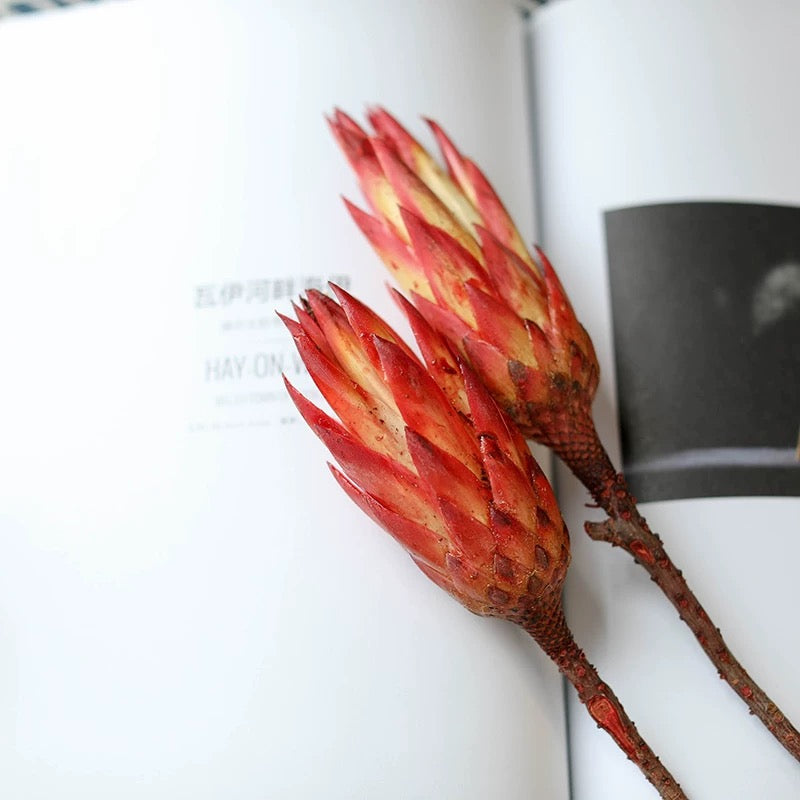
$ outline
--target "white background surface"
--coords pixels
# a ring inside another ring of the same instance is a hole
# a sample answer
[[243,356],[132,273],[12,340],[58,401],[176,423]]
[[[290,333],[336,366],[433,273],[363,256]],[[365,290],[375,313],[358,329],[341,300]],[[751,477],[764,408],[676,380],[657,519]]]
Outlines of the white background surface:
[[[135,0],[10,19],[0,24],[0,221],[2,390],[0,405],[0,795],[9,800],[119,798],[518,798],[567,796],[561,686],[554,670],[520,631],[470,615],[428,582],[394,543],[354,508],[327,473],[323,448],[300,426],[276,424],[289,407],[216,413],[204,373],[206,359],[275,346],[258,332],[221,335],[222,312],[193,307],[198,284],[350,272],[354,291],[389,311],[382,268],[343,210],[337,194],[356,196],[355,183],[322,118],[336,103],[358,115],[366,102],[383,102],[423,136],[418,114],[434,116],[480,161],[523,223],[532,218],[520,19],[510,4],[477,2],[397,3]],[[229,429],[189,432],[200,418],[260,424]],[[253,318],[237,305],[225,319]]]

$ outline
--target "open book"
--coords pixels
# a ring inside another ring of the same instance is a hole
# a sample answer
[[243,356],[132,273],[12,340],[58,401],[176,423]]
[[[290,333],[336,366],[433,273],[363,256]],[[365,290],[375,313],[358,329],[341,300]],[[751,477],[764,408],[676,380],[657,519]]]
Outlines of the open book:
[[[391,540],[350,503],[327,472],[325,450],[299,422],[280,382],[281,372],[312,391],[275,312],[303,290],[335,279],[403,329],[384,287],[387,275],[337,199],[358,190],[322,119],[335,104],[356,115],[366,103],[382,103],[430,145],[420,114],[436,118],[492,179],[527,240],[543,243],[595,343],[603,372],[595,411],[601,435],[628,472],[645,512],[746,667],[796,723],[800,718],[800,627],[796,623],[796,572],[800,559],[800,474],[794,454],[800,413],[800,107],[797,98],[799,8],[787,2],[650,4],[631,0],[568,0],[528,9],[500,0],[409,1],[128,0],[0,21],[0,264],[0,335],[4,380],[0,426],[0,795],[11,800],[121,798],[549,800],[655,797],[638,772],[590,719],[532,640],[508,624],[472,616],[429,582]],[[798,797],[800,769],[720,681],[668,604],[627,556],[584,536],[587,494],[561,469],[553,476],[574,543],[566,609],[577,638],[688,796],[712,800]]]

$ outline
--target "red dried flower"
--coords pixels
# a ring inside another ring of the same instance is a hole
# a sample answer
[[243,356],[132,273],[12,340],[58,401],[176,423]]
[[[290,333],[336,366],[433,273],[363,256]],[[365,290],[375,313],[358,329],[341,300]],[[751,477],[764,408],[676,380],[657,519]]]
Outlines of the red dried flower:
[[302,306],[296,308],[296,321],[284,318],[310,375],[341,421],[337,422],[287,384],[290,393],[304,419],[326,445],[342,469],[331,467],[342,488],[360,507],[399,541],[424,573],[475,613],[520,620],[548,593],[559,595],[569,560],[569,539],[551,488],[516,428],[507,420],[470,368],[454,356],[445,342],[408,302],[399,297],[426,360],[431,364],[436,381],[411,350],[377,315],[343,290],[334,288],[339,303],[316,291],[309,292]]
[[472,161],[462,156],[438,125],[430,123],[450,171],[447,175],[421,145],[384,109],[375,109],[368,116],[376,134],[370,135],[340,110],[329,121],[334,135],[355,171],[375,217],[347,202],[355,221],[427,320],[462,353],[505,411],[528,436],[551,446],[564,440],[565,416],[588,412],[597,386],[599,370],[591,340],[577,318],[552,266],[540,250],[529,254],[514,224],[486,178]]

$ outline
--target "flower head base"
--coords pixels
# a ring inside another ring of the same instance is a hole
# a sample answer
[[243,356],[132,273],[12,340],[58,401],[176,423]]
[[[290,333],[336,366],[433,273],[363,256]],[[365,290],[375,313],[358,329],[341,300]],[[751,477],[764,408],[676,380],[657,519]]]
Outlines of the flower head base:
[[370,135],[342,111],[336,111],[330,122],[333,133],[354,170],[375,217],[347,202],[348,209],[363,233],[426,318],[465,357],[499,403],[526,435],[551,445],[563,439],[563,417],[588,414],[600,372],[590,338],[576,318],[569,301],[549,261],[537,247],[535,257],[528,252],[514,224],[486,178],[472,161],[462,156],[438,125],[429,122],[447,165],[446,173],[418,142],[384,109],[375,109],[367,115],[376,134]]
[[342,469],[330,468],[345,492],[370,516],[398,540],[425,574],[475,613],[523,621],[544,597],[560,591],[569,561],[569,539],[549,483],[531,455],[521,435],[505,417],[470,368],[454,356],[447,344],[406,300],[400,299],[430,372],[383,320],[345,291],[333,287],[339,302],[312,290],[296,311],[296,320],[284,318],[308,371],[340,422],[313,405],[287,382],[287,387],[302,416],[328,448]]

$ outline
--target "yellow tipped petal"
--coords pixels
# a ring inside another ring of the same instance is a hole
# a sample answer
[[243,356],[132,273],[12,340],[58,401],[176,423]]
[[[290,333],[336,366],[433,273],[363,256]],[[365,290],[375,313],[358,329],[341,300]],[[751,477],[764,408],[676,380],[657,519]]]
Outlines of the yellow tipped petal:
[[345,204],[353,219],[378,255],[406,291],[412,292],[434,301],[434,296],[422,266],[408,243],[401,238],[394,230],[380,220],[366,213],[345,199]]
[[380,136],[392,142],[404,162],[436,196],[448,209],[463,227],[474,236],[476,226],[482,223],[481,217],[473,205],[460,189],[423,146],[391,115],[384,109],[378,108],[368,112],[368,117],[373,127]]
[[372,363],[361,345],[346,316],[341,308],[328,297],[317,291],[310,291],[307,299],[316,321],[324,335],[327,343],[341,369],[355,382],[366,389],[372,395],[397,412],[393,397],[387,390],[378,368]]
[[[599,368],[591,340],[579,321],[552,267],[540,250],[530,253],[497,193],[475,163],[463,155],[436,122],[428,121],[447,165],[448,175],[416,140],[387,112],[380,108],[369,115],[378,137],[371,140],[371,151],[400,206],[392,205],[392,227],[402,225],[402,235],[411,248],[397,253],[390,252],[391,244],[376,247],[404,286],[420,299],[414,301],[429,323],[450,342],[452,348],[466,356],[503,408],[528,436],[551,446],[563,439],[565,421],[578,413],[588,414],[597,387]],[[348,119],[339,123],[345,134],[363,145],[364,132]]]
[[374,151],[399,203],[429,223],[445,231],[480,262],[483,256],[480,248],[474,236],[458,222],[456,218],[423,181],[412,172],[383,139],[373,139],[372,143]]

